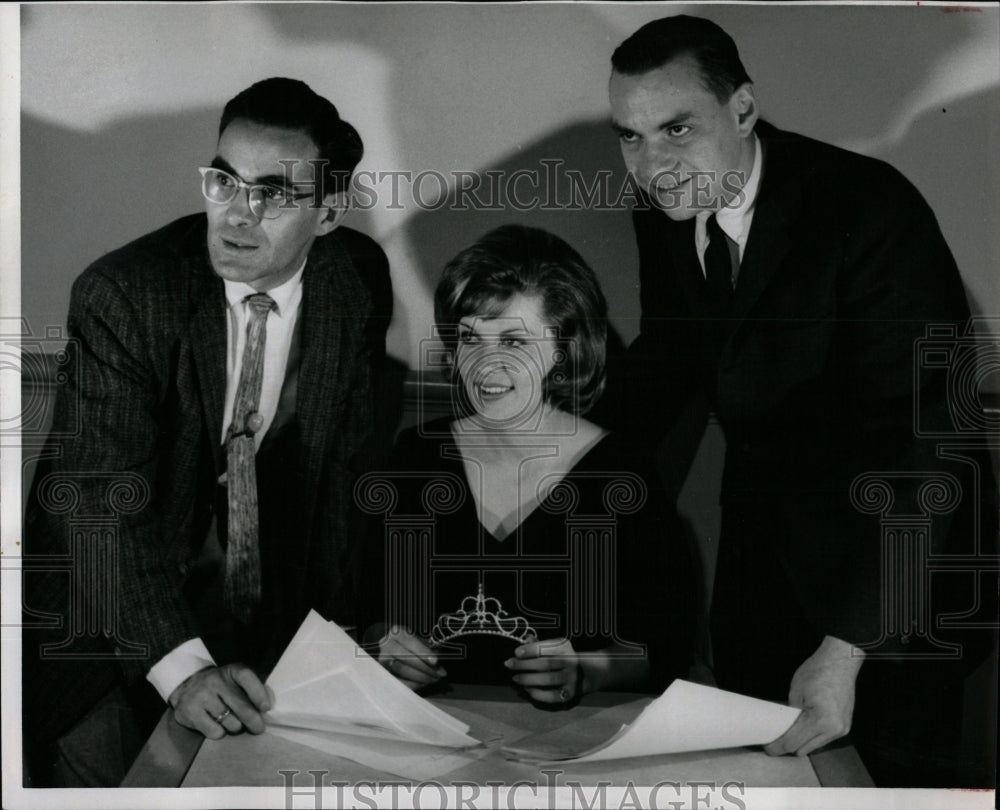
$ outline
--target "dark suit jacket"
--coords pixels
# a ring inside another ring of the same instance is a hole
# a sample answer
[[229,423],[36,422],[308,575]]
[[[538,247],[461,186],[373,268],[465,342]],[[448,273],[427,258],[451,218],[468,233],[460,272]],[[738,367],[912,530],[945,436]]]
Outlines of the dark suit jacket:
[[[978,511],[987,523],[994,518],[992,472],[986,455],[973,452],[981,478],[977,489],[969,464],[938,458],[935,441],[915,436],[915,400],[922,402],[921,419],[951,425],[945,376],[914,363],[929,324],[944,324],[963,336],[969,314],[960,276],[931,210],[913,186],[890,165],[761,124],[757,128],[764,150],[763,177],[730,311],[724,319],[710,319],[694,241],[694,220],[671,222],[661,210],[636,208],[633,217],[640,258],[642,332],[629,351],[633,396],[625,425],[638,429],[644,441],[661,438],[681,421],[698,436],[713,408],[728,440],[722,491],[723,527],[713,603],[713,633],[720,673],[740,669],[757,673],[729,684],[784,700],[792,672],[827,634],[859,645],[880,641],[884,630],[881,520],[859,500],[875,496],[877,488],[852,496],[852,483],[863,473],[886,473],[895,498],[891,516],[927,516],[933,553],[975,553],[972,521]],[[961,574],[949,599],[946,575],[934,580],[932,621],[947,610],[975,609],[974,578]],[[951,474],[959,481],[960,503],[937,514],[920,488],[931,477]],[[878,650],[906,652],[927,641],[916,628],[883,639]],[[985,525],[982,540],[986,551],[996,531]],[[979,580],[988,603],[995,582]],[[991,614],[981,601],[977,621]]]
[[[213,272],[206,249],[206,217],[197,214],[179,220],[97,260],[74,283],[68,320],[74,369],[58,392],[52,442],[37,472],[25,522],[28,558],[43,563],[71,553],[74,570],[83,570],[80,547],[93,541],[95,527],[108,538],[96,588],[107,596],[110,615],[86,616],[69,602],[69,576],[64,572],[26,574],[26,620],[38,625],[37,611],[59,617],[58,628],[25,632],[25,731],[43,740],[57,737],[116,683],[139,684],[152,665],[182,642],[203,633],[191,603],[193,563],[205,541],[217,492],[216,480],[226,463],[220,441],[225,389],[226,306],[223,281]],[[267,626],[261,645],[282,646],[310,606],[341,623],[352,623],[353,584],[345,569],[349,555],[348,511],[355,459],[371,431],[371,358],[381,357],[392,305],[387,263],[381,249],[365,235],[343,228],[316,240],[305,266],[300,316],[302,349],[296,400],[297,431],[285,491],[293,494],[295,523],[269,558],[281,573],[265,570],[265,582],[280,587],[281,595],[267,594],[281,622]],[[40,658],[40,644],[64,641],[57,657]],[[95,584],[83,581],[76,590],[89,605]]]

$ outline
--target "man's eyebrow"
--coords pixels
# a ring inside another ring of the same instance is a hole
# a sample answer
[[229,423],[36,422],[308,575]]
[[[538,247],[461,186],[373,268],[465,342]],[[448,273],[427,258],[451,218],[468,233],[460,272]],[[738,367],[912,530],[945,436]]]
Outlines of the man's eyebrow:
[[216,156],[211,163],[211,167],[223,170],[243,181],[252,184],[260,184],[287,189],[295,186],[286,184],[284,175],[273,174],[251,179],[241,177],[237,171],[223,158]]
[[697,117],[693,111],[682,111],[669,120],[659,125],[658,129],[662,130],[684,124]]
[[213,168],[220,169],[238,177],[238,175],[233,167],[229,163],[219,156],[215,156],[209,165]]
[[[680,125],[684,125],[698,117],[693,111],[682,111],[670,119],[658,125],[657,130],[662,131]],[[611,129],[620,135],[625,134],[634,133],[634,130],[621,124],[614,120],[611,120]]]

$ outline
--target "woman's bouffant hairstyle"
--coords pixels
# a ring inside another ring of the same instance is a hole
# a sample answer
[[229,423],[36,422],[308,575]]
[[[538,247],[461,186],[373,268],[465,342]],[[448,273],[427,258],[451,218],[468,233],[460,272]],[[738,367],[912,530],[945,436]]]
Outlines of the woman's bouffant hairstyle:
[[607,304],[596,277],[581,256],[562,239],[544,230],[518,225],[508,225],[493,230],[454,257],[446,266],[435,292],[435,318],[439,331],[452,359],[450,374],[455,376],[454,360],[457,348],[457,327],[463,317],[498,317],[515,295],[534,296],[542,302],[544,316],[557,330],[556,337],[565,350],[542,384],[545,401],[562,410],[577,414],[586,413],[604,390],[607,323]]

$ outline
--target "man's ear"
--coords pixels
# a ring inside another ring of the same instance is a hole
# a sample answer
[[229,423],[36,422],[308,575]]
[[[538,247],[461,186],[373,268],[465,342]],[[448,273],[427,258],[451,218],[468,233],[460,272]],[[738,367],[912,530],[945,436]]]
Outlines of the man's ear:
[[738,130],[741,136],[746,137],[751,133],[759,117],[754,87],[752,83],[747,82],[740,86],[732,95],[729,102],[730,107],[736,119]]
[[349,208],[349,196],[347,191],[327,195],[323,200],[324,215],[317,224],[315,236],[321,236],[327,234],[336,229],[341,223]]

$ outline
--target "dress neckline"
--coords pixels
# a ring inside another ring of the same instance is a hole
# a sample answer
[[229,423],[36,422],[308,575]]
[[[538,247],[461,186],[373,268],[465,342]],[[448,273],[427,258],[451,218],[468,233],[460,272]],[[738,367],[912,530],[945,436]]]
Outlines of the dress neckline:
[[472,510],[474,519],[482,532],[496,543],[501,544],[520,533],[525,525],[539,513],[545,513],[544,506],[551,498],[556,485],[583,468],[597,450],[604,447],[614,434],[607,430],[577,459],[575,464],[550,486],[547,495],[536,503],[532,509],[501,538],[484,525],[480,517],[481,507],[473,494],[473,488],[467,474],[461,449],[454,436],[453,427],[454,422],[448,422],[448,437],[442,439],[442,445],[448,444],[456,450],[455,456],[441,454],[443,459],[447,459],[460,468],[460,476],[470,496],[469,508]]

